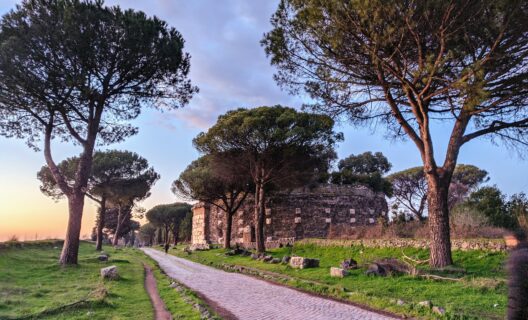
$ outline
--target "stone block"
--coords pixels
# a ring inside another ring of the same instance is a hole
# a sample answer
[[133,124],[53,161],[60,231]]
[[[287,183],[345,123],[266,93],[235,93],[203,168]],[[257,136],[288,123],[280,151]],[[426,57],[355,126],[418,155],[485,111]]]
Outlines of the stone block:
[[348,271],[344,269],[335,267],[331,267],[330,270],[330,276],[333,277],[337,277],[342,278],[348,275]]
[[118,271],[117,266],[111,266],[104,268],[100,269],[101,278],[106,279],[114,280],[119,278],[119,274]]
[[289,262],[291,267],[293,268],[297,268],[301,269],[319,267],[319,259],[314,259],[302,257],[291,257]]

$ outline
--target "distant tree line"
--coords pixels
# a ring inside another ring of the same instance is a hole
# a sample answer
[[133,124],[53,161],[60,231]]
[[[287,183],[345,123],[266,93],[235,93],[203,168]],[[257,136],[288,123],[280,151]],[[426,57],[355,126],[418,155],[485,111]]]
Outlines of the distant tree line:
[[157,205],[146,212],[146,218],[149,222],[141,227],[139,233],[141,238],[145,244],[149,245],[158,244],[170,244],[177,245],[179,241],[190,242],[192,227],[192,207],[190,204],[177,202],[178,203]]

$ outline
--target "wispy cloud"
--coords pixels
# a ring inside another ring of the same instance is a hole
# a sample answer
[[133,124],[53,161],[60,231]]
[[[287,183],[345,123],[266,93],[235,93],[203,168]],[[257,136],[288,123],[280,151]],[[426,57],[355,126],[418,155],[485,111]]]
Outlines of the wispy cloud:
[[187,107],[171,112],[165,112],[159,118],[161,125],[170,129],[172,120],[183,122],[188,126],[204,130],[211,126],[220,115],[233,108],[281,104],[295,107],[301,104],[297,98],[290,97],[278,88],[272,78],[273,71],[259,43],[264,32],[270,29],[269,20],[279,1],[250,1],[238,0],[216,1],[176,1],[172,0],[144,1],[124,1],[112,0],[106,4],[118,4],[123,7],[133,6],[135,8],[164,19],[182,33],[186,41],[186,49],[191,55],[191,80],[200,87],[200,93],[195,96]]

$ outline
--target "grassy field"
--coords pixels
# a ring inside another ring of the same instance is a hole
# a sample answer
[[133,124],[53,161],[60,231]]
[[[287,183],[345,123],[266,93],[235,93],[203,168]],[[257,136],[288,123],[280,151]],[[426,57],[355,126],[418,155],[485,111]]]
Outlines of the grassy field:
[[[278,281],[288,285],[325,295],[336,297],[379,309],[390,311],[402,315],[431,319],[504,319],[506,304],[506,286],[503,265],[506,257],[505,253],[495,253],[479,251],[454,251],[456,269],[441,272],[424,269],[424,272],[459,279],[461,281],[436,281],[412,276],[370,277],[365,275],[365,264],[380,258],[396,257],[401,259],[402,249],[381,249],[358,247],[321,247],[311,244],[302,244],[289,248],[270,249],[269,254],[279,258],[285,255],[294,255],[321,259],[319,268],[299,270],[282,264],[270,264],[254,260],[246,256],[226,256],[224,249],[216,249],[195,252],[190,255],[182,251],[182,247],[172,250],[173,254],[205,264],[225,268],[229,265],[245,266],[279,274],[286,277],[270,277],[274,281]],[[353,258],[363,265],[361,269],[352,271],[350,275],[342,279],[329,277],[329,267],[338,266],[345,258]],[[432,301],[433,305],[443,307],[446,311],[445,316],[439,316],[427,308],[422,307],[417,304],[426,300]],[[425,260],[428,256],[427,250],[408,248],[402,250],[407,256]],[[396,302],[400,299],[404,301],[404,306]]]
[[[153,308],[144,287],[144,275],[143,262],[152,266],[160,294],[175,319],[200,319],[200,314],[173,289],[168,287],[170,280],[160,272],[152,260],[136,249],[114,249],[106,246],[103,250],[111,256],[108,263],[99,262],[93,244],[81,243],[78,266],[62,268],[57,263],[60,252],[60,244],[47,241],[42,242],[23,243],[23,247],[0,248],[0,319],[149,319],[153,318]],[[122,278],[116,281],[103,281],[99,274],[99,269],[107,265],[117,265]]]

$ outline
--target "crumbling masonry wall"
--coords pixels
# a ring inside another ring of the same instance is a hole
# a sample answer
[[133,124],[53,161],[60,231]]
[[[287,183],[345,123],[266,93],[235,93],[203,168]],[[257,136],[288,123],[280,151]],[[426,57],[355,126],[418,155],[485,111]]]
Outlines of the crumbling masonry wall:
[[[302,188],[287,192],[275,194],[266,201],[265,220],[264,231],[268,248],[305,238],[327,238],[332,227],[342,225],[353,226],[363,226],[376,224],[379,218],[386,215],[388,209],[384,194],[374,192],[369,188],[362,186],[350,186],[325,185],[314,188]],[[199,204],[193,210],[193,231],[192,240],[193,244],[216,243],[222,243],[223,237],[223,232],[226,216],[225,212],[214,206]],[[254,201],[252,197],[248,197],[243,205],[233,218],[232,237],[232,243],[237,243],[246,247],[254,247],[255,237],[255,226]]]

